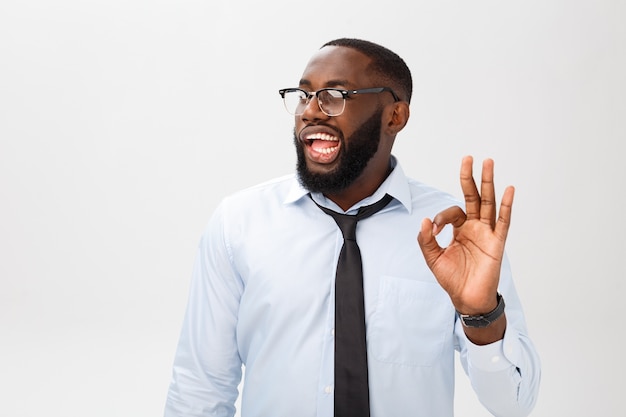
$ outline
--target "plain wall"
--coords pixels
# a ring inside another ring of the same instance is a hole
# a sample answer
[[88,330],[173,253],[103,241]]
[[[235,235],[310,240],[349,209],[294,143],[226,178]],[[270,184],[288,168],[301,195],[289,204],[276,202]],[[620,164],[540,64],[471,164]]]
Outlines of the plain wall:
[[[0,5],[0,416],[161,416],[185,305],[193,260],[200,234],[217,203],[230,192],[293,171],[292,118],[284,111],[277,89],[296,85],[311,54],[327,40],[339,37],[361,37],[385,45],[403,56],[413,71],[415,89],[410,123],[397,139],[395,153],[409,175],[459,195],[458,172],[463,154],[495,158],[497,190],[513,183],[517,191],[507,249],[532,336],[543,360],[543,383],[534,416],[624,416],[621,320],[625,275],[622,207],[625,173],[623,154],[626,126],[626,3],[618,0],[440,1],[383,2],[366,0],[301,2],[108,0],[94,1],[3,1]],[[456,416],[489,416],[476,401],[466,379],[459,373]]]

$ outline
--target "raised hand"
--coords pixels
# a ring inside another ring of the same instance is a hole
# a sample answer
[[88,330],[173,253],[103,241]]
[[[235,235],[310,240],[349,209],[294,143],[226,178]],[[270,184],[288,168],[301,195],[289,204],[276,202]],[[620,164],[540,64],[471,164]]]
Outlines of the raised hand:
[[[432,221],[427,218],[423,220],[417,239],[427,264],[440,284],[449,295],[457,311],[463,314],[484,314],[494,309],[497,304],[497,291],[506,238],[509,229],[514,192],[514,188],[510,186],[505,189],[497,218],[494,183],[494,165],[492,160],[488,159],[483,162],[480,194],[474,180],[472,170],[473,158],[469,156],[462,160],[460,179],[466,206],[465,212],[459,207],[452,207],[437,214]],[[453,239],[447,247],[442,248],[434,237],[448,224],[453,225]]]

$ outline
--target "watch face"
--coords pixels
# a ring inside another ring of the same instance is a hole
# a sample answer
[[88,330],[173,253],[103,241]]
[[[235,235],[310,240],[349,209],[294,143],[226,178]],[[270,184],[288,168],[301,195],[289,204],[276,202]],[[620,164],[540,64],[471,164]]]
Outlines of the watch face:
[[481,328],[486,327],[490,324],[490,321],[486,320],[485,318],[481,316],[475,317],[469,316],[465,316],[467,317],[461,317],[464,325],[467,327]]

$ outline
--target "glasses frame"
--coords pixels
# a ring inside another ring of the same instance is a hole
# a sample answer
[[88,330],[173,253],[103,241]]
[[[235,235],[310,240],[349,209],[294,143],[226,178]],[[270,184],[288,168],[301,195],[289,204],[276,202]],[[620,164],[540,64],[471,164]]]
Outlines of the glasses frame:
[[[313,92],[309,92],[300,88],[290,88],[280,89],[279,93],[283,99],[284,106],[288,113],[293,115],[298,116],[304,113],[304,109],[308,106],[313,97],[317,98],[319,93],[326,91],[335,91],[341,93],[343,100],[343,105],[341,111],[336,114],[329,114],[322,108],[322,104],[318,98],[318,106],[323,113],[330,117],[340,116],[345,111],[345,104],[347,99],[354,95],[363,94],[375,94],[387,91],[393,96],[395,102],[401,101],[397,94],[389,87],[374,87],[370,88],[349,90],[334,88],[324,88]],[[302,112],[298,113],[297,111],[292,112],[287,108],[287,104],[285,100],[285,93],[296,92],[296,91],[303,92],[306,96],[306,101]]]

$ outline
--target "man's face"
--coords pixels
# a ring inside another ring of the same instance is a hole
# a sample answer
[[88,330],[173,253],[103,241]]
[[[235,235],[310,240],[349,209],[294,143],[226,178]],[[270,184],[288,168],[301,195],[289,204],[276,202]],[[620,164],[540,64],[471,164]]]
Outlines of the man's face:
[[[380,139],[381,117],[382,110],[378,110],[348,138],[344,139],[340,131],[336,133],[339,145],[327,144],[317,145],[334,147],[339,146],[342,151],[333,151],[335,160],[333,170],[321,171],[309,168],[307,156],[307,152],[315,152],[315,150],[307,150],[307,148],[316,145],[307,145],[306,141],[301,141],[294,133],[294,139],[297,155],[297,170],[300,182],[308,190],[312,192],[331,193],[339,193],[360,177],[367,165],[378,149]],[[328,156],[324,152],[322,156]]]
[[[374,166],[389,163],[389,150],[380,150],[382,104],[381,99],[388,98],[377,94],[365,94],[355,96],[346,100],[345,109],[341,115],[331,117],[324,114],[318,106],[317,98],[313,98],[302,114],[295,118],[295,135],[294,140],[298,157],[297,168],[300,181],[304,187],[311,191],[334,194],[342,192],[356,181],[368,181]],[[378,87],[366,70],[370,60],[367,56],[353,49],[344,47],[325,47],[312,58],[304,71],[299,87],[307,91],[315,91],[329,87],[351,90],[361,88]]]

